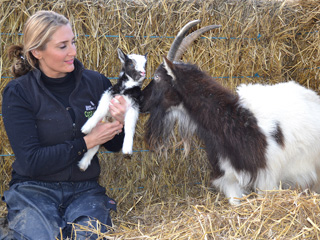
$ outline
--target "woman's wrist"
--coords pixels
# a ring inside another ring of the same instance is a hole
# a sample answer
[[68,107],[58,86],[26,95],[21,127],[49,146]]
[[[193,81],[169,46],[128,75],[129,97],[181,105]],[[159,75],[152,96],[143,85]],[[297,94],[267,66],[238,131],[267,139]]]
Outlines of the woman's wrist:
[[84,141],[86,145],[87,149],[90,149],[96,146],[97,144],[94,143],[90,137],[90,135],[87,135],[83,137]]

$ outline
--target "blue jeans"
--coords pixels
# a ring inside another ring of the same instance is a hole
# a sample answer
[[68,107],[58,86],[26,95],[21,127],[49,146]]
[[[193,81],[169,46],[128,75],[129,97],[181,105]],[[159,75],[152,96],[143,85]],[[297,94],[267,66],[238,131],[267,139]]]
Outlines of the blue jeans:
[[[65,182],[53,183],[33,181],[26,181],[28,182],[17,183],[11,186],[9,190],[5,191],[3,199],[6,202],[8,210],[8,219],[9,227],[13,232],[15,239],[42,240],[51,240],[64,238],[68,237],[74,239],[97,239],[97,235],[93,235],[91,231],[88,231],[84,228],[79,228],[74,229],[70,223],[75,223],[74,226],[83,225],[98,228],[101,233],[108,231],[106,225],[112,226],[110,214],[111,209],[116,211],[116,205],[115,201],[107,196],[104,188],[94,181],[78,182]],[[98,219],[102,224],[96,224]]]

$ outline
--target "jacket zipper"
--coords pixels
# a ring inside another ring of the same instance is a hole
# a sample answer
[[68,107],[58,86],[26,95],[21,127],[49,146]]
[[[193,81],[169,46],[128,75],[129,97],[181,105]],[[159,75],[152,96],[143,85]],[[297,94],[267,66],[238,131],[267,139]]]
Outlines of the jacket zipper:
[[73,139],[75,139],[76,135],[76,125],[73,121],[72,127],[73,125]]

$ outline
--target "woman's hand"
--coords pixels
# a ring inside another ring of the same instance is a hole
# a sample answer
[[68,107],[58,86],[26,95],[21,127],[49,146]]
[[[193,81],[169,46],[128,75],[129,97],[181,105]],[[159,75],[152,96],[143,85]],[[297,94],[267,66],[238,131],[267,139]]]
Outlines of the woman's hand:
[[87,149],[89,149],[95,147],[95,146],[103,144],[110,140],[114,138],[115,135],[120,133],[121,131],[122,133],[123,124],[118,121],[113,121],[112,123],[108,122],[100,122],[93,128],[91,132],[84,137],[84,139],[86,143]]
[[119,123],[124,124],[124,118],[127,108],[127,103],[123,96],[117,95],[112,99],[109,107],[109,111],[111,115],[115,120],[121,122]]
[[91,132],[84,137],[84,139],[86,143],[87,149],[89,149],[95,147],[95,146],[103,144],[114,138],[115,135],[121,132],[124,125],[124,118],[126,111],[127,107],[127,103],[126,101],[122,96],[118,95],[119,96],[116,96],[112,99],[109,107],[109,111],[114,120],[116,120],[111,123],[109,122],[101,122],[97,124],[98,125],[94,127]]

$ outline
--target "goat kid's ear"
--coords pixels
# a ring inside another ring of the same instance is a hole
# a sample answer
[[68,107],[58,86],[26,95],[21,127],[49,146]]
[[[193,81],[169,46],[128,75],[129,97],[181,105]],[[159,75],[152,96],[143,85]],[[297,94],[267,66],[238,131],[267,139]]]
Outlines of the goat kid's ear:
[[147,58],[148,53],[147,52],[144,56]]
[[165,70],[166,70],[168,75],[172,77],[172,81],[175,81],[176,79],[175,75],[174,74],[174,68],[175,68],[173,63],[169,60],[165,57],[167,56],[163,56],[163,60],[164,60],[163,62]]
[[124,64],[127,56],[126,55],[120,48],[117,49],[118,55],[118,56],[121,62]]

